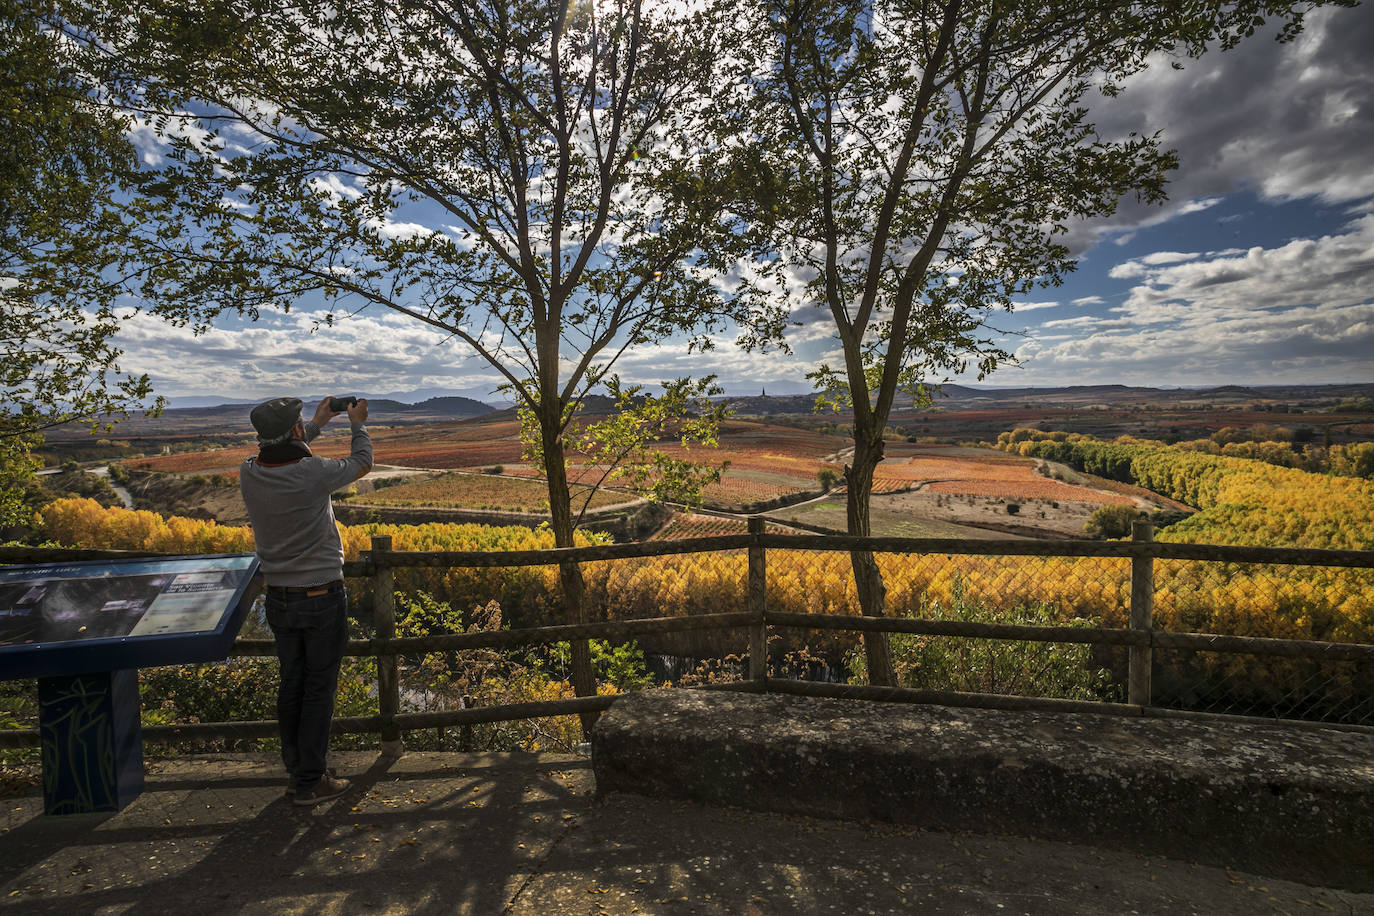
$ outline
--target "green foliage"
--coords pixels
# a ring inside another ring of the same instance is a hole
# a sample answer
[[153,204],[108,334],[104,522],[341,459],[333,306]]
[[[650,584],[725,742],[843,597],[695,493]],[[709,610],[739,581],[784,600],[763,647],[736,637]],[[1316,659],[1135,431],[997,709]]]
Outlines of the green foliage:
[[[613,645],[607,641],[592,639],[591,644],[591,657],[598,679],[611,684],[621,691],[630,691],[642,689],[652,686],[652,679],[645,666],[643,653],[635,642]],[[556,676],[567,677],[571,667],[571,648],[568,642],[560,642],[549,647],[544,662]]]
[[142,669],[138,680],[145,724],[266,719],[274,718],[278,681],[275,661],[252,658],[232,658],[225,661],[198,665],[168,666]]
[[[276,660],[238,657],[219,662],[140,669],[139,684],[143,725],[275,719],[279,681]],[[371,695],[376,683],[375,661],[345,657],[341,666],[335,709],[335,717],[374,715],[376,700]],[[190,751],[238,750],[246,744],[259,743],[254,739],[220,738],[175,743],[178,749]],[[368,737],[348,736],[331,739],[335,746],[367,746]],[[260,739],[268,747],[278,747],[277,739]]]
[[[563,698],[571,691],[567,681],[571,652],[569,643],[561,643],[534,651],[483,649],[430,653],[402,658],[402,682],[408,703],[421,710],[466,705],[487,706]],[[477,725],[432,736],[417,733],[407,736],[407,745],[419,749],[506,750],[554,748],[570,751],[578,739],[575,721],[564,718]],[[465,613],[423,591],[397,595],[397,634],[403,636],[490,632],[505,628],[500,605],[492,600]],[[599,681],[622,691],[650,686],[641,651],[632,643],[614,646],[594,639],[590,649]]]
[[831,468],[820,468],[817,473],[818,482],[823,490],[828,491],[833,487],[838,477],[837,473]]
[[116,462],[109,465],[108,478],[112,483],[123,486],[127,486],[131,481],[130,473],[127,467],[121,462]]
[[126,288],[109,274],[135,268],[128,245],[130,200],[138,194],[136,151],[125,136],[126,120],[96,101],[72,51],[45,19],[45,6],[0,0],[0,501],[0,525],[23,524],[27,508],[16,492],[34,469],[28,454],[41,443],[41,431],[65,423],[110,421],[152,397],[148,376],[121,376],[117,361],[121,352],[111,340],[119,324],[114,300]]
[[396,633],[401,637],[451,634],[464,632],[466,628],[463,615],[450,604],[437,599],[426,590],[409,593],[398,593],[396,597]]
[[[700,507],[703,487],[719,482],[725,467],[667,453],[656,446],[675,441],[686,451],[692,447],[716,448],[719,428],[729,411],[724,402],[710,400],[723,392],[712,375],[696,380],[684,378],[662,384],[663,394],[648,393],[642,385],[623,385],[617,376],[608,377],[604,382],[615,407],[603,418],[583,422],[564,456],[577,458],[601,472],[584,493],[579,491],[578,523],[584,517],[599,487],[608,481],[617,481],[653,502],[673,501]],[[548,473],[537,414],[530,409],[520,410],[523,457]],[[575,422],[578,404],[568,422]]]
[[[1095,666],[1089,645],[895,634],[889,638],[898,687],[1090,700],[1113,700],[1117,698],[1108,670]],[[962,584],[956,583],[951,600],[946,605],[938,601],[922,602],[918,611],[909,616],[933,619],[1024,625],[1090,627],[1101,624],[1088,618],[1064,619],[1056,607],[1047,603],[1034,603],[1008,608],[992,607],[966,597]],[[868,684],[864,653],[851,649],[846,658],[853,684]]]
[[[168,150],[150,187],[195,216],[178,226],[131,220],[142,228],[133,244],[160,257],[139,290],[163,317],[199,327],[312,299],[334,308],[321,322],[360,306],[390,310],[456,339],[501,375],[515,399],[538,417],[537,433],[549,462],[561,465],[567,427],[577,404],[600,387],[623,352],[678,336],[701,350],[734,324],[756,339],[778,333],[783,310],[758,311],[749,286],[726,280],[750,239],[718,189],[722,155],[709,117],[729,9],[675,4],[482,4],[452,7],[370,0],[339,6],[266,6],[247,16],[234,7],[168,1],[150,16],[142,0],[71,0],[60,5],[117,100],[138,106]],[[561,545],[571,544],[573,526],[564,474],[547,474],[554,529]],[[420,211],[444,214],[433,227],[410,222]]]
[[[36,681],[32,679],[0,681],[0,731],[33,728],[37,726],[38,709]],[[0,789],[8,788],[10,783],[26,784],[31,780],[30,771],[40,761],[38,748],[16,748],[12,749],[0,749]]]
[[0,435],[0,528],[13,527],[27,527],[34,508],[26,495],[29,487],[36,486],[34,472],[41,467],[41,462],[32,456],[31,449],[41,440],[37,437]]
[[1123,538],[1130,535],[1134,521],[1143,515],[1132,506],[1116,504],[1100,507],[1091,514],[1084,527],[1085,534],[1090,538],[1103,539]]
[[[741,209],[767,236],[775,256],[760,269],[791,308],[800,277],[804,301],[823,310],[833,322],[841,363],[823,363],[807,375],[819,392],[817,405],[852,407],[854,444],[847,480],[847,533],[869,535],[873,471],[883,457],[883,433],[899,393],[928,404],[932,387],[969,371],[981,379],[1011,357],[988,327],[990,318],[1036,287],[1057,286],[1077,264],[1062,237],[1079,221],[1110,216],[1126,194],[1150,205],[1165,200],[1165,177],[1178,158],[1154,136],[1118,128],[1103,134],[1090,120],[1085,100],[1096,89],[1108,99],[1157,52],[1198,56],[1210,47],[1226,49],[1252,33],[1266,15],[1297,22],[1308,3],[1263,0],[1187,6],[1165,0],[1126,4],[1081,0],[1052,3],[925,4],[890,0],[842,0],[821,3],[757,0],[745,6],[737,20],[744,52],[738,55],[741,119],[752,174]],[[882,574],[870,553],[851,553],[863,614],[884,614]],[[879,639],[871,644],[875,683],[888,681]]]

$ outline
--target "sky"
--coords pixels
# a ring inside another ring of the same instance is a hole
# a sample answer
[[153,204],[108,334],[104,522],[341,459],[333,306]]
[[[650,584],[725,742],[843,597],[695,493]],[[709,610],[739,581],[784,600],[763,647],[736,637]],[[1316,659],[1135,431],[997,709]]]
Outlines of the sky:
[[[1182,161],[1170,180],[1167,205],[1149,208],[1126,200],[1113,218],[1074,225],[1068,239],[1079,265],[1061,286],[1022,296],[1014,312],[992,317],[1002,345],[1018,357],[981,383],[996,387],[1126,384],[1152,386],[1374,382],[1374,54],[1374,5],[1312,13],[1300,38],[1277,45],[1268,32],[1225,54],[1210,54],[1176,71],[1162,58],[1130,81],[1121,97],[1090,103],[1095,121],[1107,136],[1158,131]],[[244,401],[291,393],[435,394],[450,392],[495,402],[496,374],[455,344],[400,316],[369,311],[321,328],[307,309],[196,336],[146,315],[131,318],[120,333],[123,371],[150,374],[156,390],[176,404],[192,397]],[[810,391],[805,372],[822,361],[836,362],[824,314],[808,306],[794,313],[793,356],[744,354],[724,334],[713,352],[691,355],[674,343],[642,347],[625,355],[619,370],[627,380],[652,384],[677,376],[715,373],[729,394],[790,394]]]

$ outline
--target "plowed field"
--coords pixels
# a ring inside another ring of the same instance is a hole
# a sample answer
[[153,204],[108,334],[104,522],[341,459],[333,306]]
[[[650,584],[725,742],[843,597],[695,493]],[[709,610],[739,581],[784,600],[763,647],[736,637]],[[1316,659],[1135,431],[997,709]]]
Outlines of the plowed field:
[[875,472],[874,493],[889,492],[912,488],[931,493],[1003,499],[1091,502],[1101,504],[1135,504],[1131,496],[1066,483],[1048,478],[1038,472],[1036,460],[1015,458],[1008,456],[951,454],[945,449],[932,449],[926,453],[890,457],[880,463]]

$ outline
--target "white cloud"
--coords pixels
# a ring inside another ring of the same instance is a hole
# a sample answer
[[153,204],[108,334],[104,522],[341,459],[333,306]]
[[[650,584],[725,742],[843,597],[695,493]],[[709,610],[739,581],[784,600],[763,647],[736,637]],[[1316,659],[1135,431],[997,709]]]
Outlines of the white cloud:
[[1121,320],[1094,316],[1081,316],[1070,318],[1060,319],[1043,322],[1037,326],[1041,328],[1098,328],[1112,326],[1121,326]]
[[1061,304],[1056,301],[1045,301],[1041,302],[1019,303],[1014,303],[1014,312],[1026,312],[1057,307]]
[[1170,175],[1169,202],[1160,208],[1125,199],[1115,217],[1074,227],[1068,243],[1075,252],[1087,249],[1105,233],[1125,242],[1138,230],[1215,204],[1220,197],[1241,190],[1255,190],[1264,200],[1276,202],[1313,198],[1329,204],[1354,203],[1374,195],[1374,55],[1374,6],[1366,4],[1353,9],[1322,8],[1307,15],[1304,32],[1291,44],[1274,43],[1275,27],[1267,27],[1232,51],[1184,61],[1182,70],[1174,70],[1165,56],[1156,54],[1147,70],[1128,81],[1125,91],[1116,98],[1089,102],[1098,125],[1106,136],[1160,132],[1163,148],[1177,150],[1181,167]]
[[1091,305],[1105,304],[1106,300],[1102,297],[1097,295],[1090,295],[1072,300],[1071,304],[1080,307]]
[[342,199],[357,200],[363,196],[364,191],[358,187],[345,183],[337,174],[329,174],[322,177],[312,178],[309,183],[313,191],[327,194],[335,203]]
[[469,350],[438,331],[400,315],[368,313],[337,319],[332,327],[317,324],[320,313],[297,312],[262,317],[258,322],[237,328],[213,328],[201,337],[144,313],[122,321],[117,341],[126,351],[121,363],[126,371],[149,374],[158,393],[169,396],[227,393],[236,398],[265,397],[283,391],[368,390],[400,390],[431,385],[465,386],[493,374],[471,358]]
[[1109,270],[1109,276],[1118,279],[1126,279],[1144,276],[1148,273],[1148,269],[1141,261],[1135,260],[1129,260],[1116,265]]
[[1254,247],[1242,254],[1203,259],[1161,267],[1145,272],[1145,282],[1134,288],[1118,311],[1139,322],[1154,322],[1161,316],[1171,319],[1176,308],[1185,306],[1191,315],[1243,315],[1264,309],[1311,306],[1329,309],[1367,302],[1374,293],[1374,214],[1354,220],[1346,233],[1293,241],[1273,249]]
[[1221,202],[1222,197],[1210,197],[1206,198],[1186,201],[1175,211],[1175,215],[1184,215],[1202,211],[1210,208]]
[[1342,232],[1274,247],[1230,251],[1152,266],[1133,260],[1129,275],[1141,279],[1109,319],[1067,319],[1045,323],[1042,328],[1077,328],[1085,333],[1068,340],[1037,339],[1020,346],[1018,355],[1040,383],[1100,381],[1146,384],[1206,384],[1225,381],[1306,383],[1368,380],[1374,373],[1374,217],[1373,213],[1354,220]]
[[433,230],[420,224],[411,222],[393,221],[389,219],[374,221],[371,224],[382,238],[390,240],[410,238],[435,234]]
[[1143,264],[1154,266],[1182,262],[1195,259],[1200,256],[1195,253],[1188,253],[1169,251],[1159,251],[1144,256],[1139,259]]
[[1187,253],[1171,251],[1160,251],[1148,254],[1136,259],[1126,261],[1112,267],[1109,271],[1109,276],[1118,279],[1126,279],[1148,275],[1150,267],[1190,261],[1201,256],[1196,253]]

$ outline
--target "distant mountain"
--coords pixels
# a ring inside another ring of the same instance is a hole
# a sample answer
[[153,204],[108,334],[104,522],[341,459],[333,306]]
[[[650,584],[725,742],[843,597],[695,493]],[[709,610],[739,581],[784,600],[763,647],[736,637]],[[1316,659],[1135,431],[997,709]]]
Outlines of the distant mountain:
[[[1289,403],[1319,406],[1354,397],[1374,397],[1374,384],[1245,386],[1233,385],[1205,388],[1174,386],[1156,388],[1115,384],[1047,387],[996,388],[946,384],[935,395],[933,408],[947,410],[1000,409],[1030,406],[1059,410],[1106,405],[1194,406],[1211,402],[1229,405]],[[761,396],[729,396],[724,399],[736,415],[755,417],[814,413],[817,394]],[[907,417],[920,412],[912,409],[910,400],[899,396],[894,406],[894,414]]]
[[[370,417],[381,423],[390,422],[397,418],[403,418],[407,421],[467,419],[486,415],[495,411],[496,407],[465,397],[436,397],[416,403],[408,403],[386,398],[361,395],[368,400]],[[172,407],[164,411],[163,418],[173,420],[183,417],[205,418],[210,417],[242,417],[244,423],[248,423],[248,415],[254,402],[195,407]],[[304,398],[303,412],[308,418],[324,396]]]
[[[117,428],[121,436],[197,436],[250,433],[252,429],[249,417],[252,406],[259,401],[190,406],[179,405],[166,408],[160,417],[150,418],[135,414],[119,423]],[[467,420],[487,416],[497,412],[498,408],[467,397],[451,396],[432,397],[417,404],[363,395],[369,401],[369,422],[378,425],[418,425]],[[74,424],[49,432],[48,439],[76,438],[90,435],[84,427]],[[324,396],[304,397],[303,413],[308,419]]]
[[809,414],[815,412],[816,394],[803,395],[753,396],[743,396],[725,397],[725,402],[736,416],[759,416]]
[[[370,402],[391,402],[410,407],[417,407],[428,402],[451,400],[491,406],[495,409],[509,406],[509,402],[502,400],[498,393],[487,387],[462,389],[423,388],[404,392],[346,392],[367,398]],[[199,409],[235,405],[253,406],[267,397],[250,399],[224,395],[168,397],[168,409]],[[312,407],[327,395],[318,394],[300,395],[306,404]]]
[[[927,423],[936,412],[1044,410],[1060,414],[1082,408],[1131,408],[1145,406],[1183,409],[1204,407],[1272,409],[1275,404],[1322,410],[1353,398],[1374,398],[1374,382],[1323,385],[1223,386],[1204,388],[1152,388],[1121,385],[1003,388],[978,387],[949,384],[942,387],[931,409],[914,409],[909,399],[897,398],[891,419],[901,423]],[[164,438],[250,434],[249,412],[254,401],[189,405],[179,402],[154,419],[135,414],[119,423],[117,436]],[[516,410],[509,404],[494,405],[461,395],[441,394],[416,401],[365,395],[370,403],[370,421],[377,425],[422,425],[485,419],[498,422],[513,418]],[[733,395],[723,398],[736,416],[755,418],[774,416],[802,417],[815,414],[816,393],[748,396]],[[616,409],[614,400],[603,395],[586,397],[582,415],[590,417],[604,416]],[[48,439],[88,438],[90,434],[84,425],[74,424],[47,432]],[[322,397],[305,398],[305,413],[309,417]],[[988,423],[1002,422],[989,413]]]

